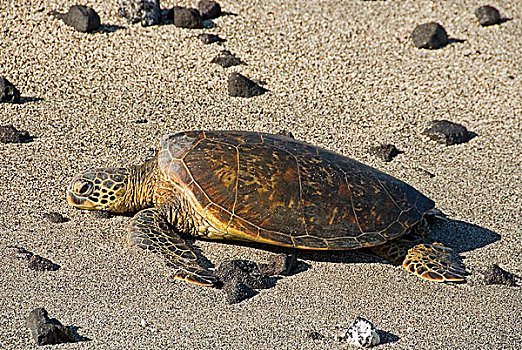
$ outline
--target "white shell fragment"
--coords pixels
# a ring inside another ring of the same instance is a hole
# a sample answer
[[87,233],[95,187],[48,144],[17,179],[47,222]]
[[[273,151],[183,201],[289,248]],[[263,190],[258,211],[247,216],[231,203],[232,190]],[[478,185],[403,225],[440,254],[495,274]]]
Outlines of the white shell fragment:
[[369,321],[361,317],[357,317],[354,321],[342,335],[342,333],[337,336],[338,340],[359,347],[367,348],[376,345],[380,343],[380,338],[378,334],[375,326]]

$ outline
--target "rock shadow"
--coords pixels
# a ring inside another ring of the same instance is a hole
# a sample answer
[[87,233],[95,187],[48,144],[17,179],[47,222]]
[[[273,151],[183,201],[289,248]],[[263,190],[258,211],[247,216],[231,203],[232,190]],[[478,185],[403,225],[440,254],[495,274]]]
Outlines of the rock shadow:
[[380,342],[378,345],[382,345],[396,342],[400,339],[398,336],[392,333],[382,330],[378,329],[377,332],[379,335],[381,341]]
[[98,33],[112,33],[120,30],[127,28],[122,26],[117,25],[113,25],[103,24],[95,31]]
[[74,326],[67,326],[67,328],[75,343],[78,342],[84,342],[91,341],[93,340],[89,338],[78,334],[78,330],[82,327]]
[[19,101],[18,104],[23,104],[27,103],[43,101],[45,99],[38,97],[28,97],[22,96]]

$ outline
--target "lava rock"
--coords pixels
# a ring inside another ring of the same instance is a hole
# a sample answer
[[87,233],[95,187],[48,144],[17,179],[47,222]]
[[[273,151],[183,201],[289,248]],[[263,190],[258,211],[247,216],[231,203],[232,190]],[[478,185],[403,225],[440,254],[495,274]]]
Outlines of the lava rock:
[[13,125],[9,125],[5,126],[0,126],[0,143],[26,143],[32,141],[32,138],[27,131],[20,131],[16,129]]
[[275,254],[269,257],[269,263],[263,264],[259,264],[259,268],[260,272],[264,274],[269,276],[280,275],[289,275],[293,273],[298,266],[296,254],[283,254]]
[[484,273],[484,281],[486,285],[496,284],[500,284],[513,287],[517,286],[517,276],[503,269],[496,264],[492,264]]
[[235,97],[252,97],[264,94],[267,90],[246,77],[238,73],[233,72],[229,77],[228,84],[228,91],[230,96]]
[[225,260],[219,265],[215,271],[215,275],[219,281],[223,284],[222,288],[226,294],[226,299],[229,304],[237,303],[254,296],[259,293],[254,289],[263,289],[268,288],[274,284],[273,279],[261,273],[256,263],[248,260]]
[[492,6],[486,5],[487,6],[482,6],[476,9],[474,13],[478,20],[480,25],[483,26],[488,26],[492,25],[499,24],[501,20],[500,14],[498,10]]
[[167,18],[173,21],[174,25],[178,27],[192,29],[199,29],[204,28],[203,20],[199,13],[196,9],[190,8],[186,8],[178,6],[174,6],[167,14]]
[[61,214],[57,212],[49,212],[51,213],[47,213],[43,214],[43,217],[53,223],[63,223],[69,221],[69,219],[65,217]]
[[202,33],[204,34],[199,34],[198,37],[204,44],[211,44],[216,42],[219,43],[226,41],[218,36],[218,35],[206,33]]
[[14,246],[8,246],[8,247],[16,250],[17,257],[22,260],[26,260],[28,264],[28,268],[32,270],[39,271],[56,271],[61,267],[48,259],[44,258],[29,251],[22,247]]
[[369,148],[369,152],[374,155],[386,162],[390,162],[393,158],[399,154],[403,153],[403,152],[397,149],[394,145],[390,144],[383,144]]
[[369,321],[361,317],[357,317],[356,319],[348,328],[343,334],[338,335],[338,340],[341,341],[346,342],[351,345],[367,348],[376,345],[380,343],[380,338],[374,325]]
[[422,133],[426,135],[436,142],[447,145],[451,145],[463,143],[468,141],[477,135],[473,134],[475,133],[470,132],[462,125],[445,120],[434,120],[429,127],[425,129]]
[[222,50],[216,57],[211,60],[211,63],[219,64],[220,65],[224,68],[228,68],[232,66],[244,64],[243,62],[229,51],[227,50]]
[[252,288],[240,281],[240,279],[234,278],[224,283],[223,288],[226,294],[226,301],[230,304],[235,304],[252,297],[258,294],[258,292]]
[[435,22],[430,22],[419,25],[413,30],[412,35],[412,39],[415,46],[419,48],[428,49],[438,49],[443,47],[448,44],[449,40],[446,32],[444,28],[439,24]]
[[48,318],[48,312],[43,308],[38,308],[30,312],[26,322],[27,327],[29,328],[36,343],[41,346],[42,345],[57,344],[61,343],[74,342],[75,340],[72,333],[69,328],[62,325],[58,320]]
[[55,11],[48,12],[50,16],[51,15],[58,19],[62,19],[64,23],[72,27],[81,32],[92,32],[96,30],[100,27],[101,23],[100,17],[92,8],[80,5],[72,5],[67,13],[62,13]]
[[273,285],[273,279],[261,273],[256,263],[248,260],[224,260],[215,271],[215,275],[219,281],[225,284],[230,281],[236,280],[253,289],[266,289]]
[[205,0],[201,0],[198,4],[198,9],[201,16],[204,20],[209,19],[217,18],[218,17],[222,14],[221,7],[216,1]]
[[146,27],[147,26],[157,25],[161,23],[162,18],[161,15],[161,11],[159,3],[159,0],[120,0],[120,6],[118,10],[118,16],[127,19],[131,23],[136,23],[141,22],[142,26]]
[[4,77],[0,77],[0,102],[9,102],[16,103],[20,102],[20,93],[18,89]]

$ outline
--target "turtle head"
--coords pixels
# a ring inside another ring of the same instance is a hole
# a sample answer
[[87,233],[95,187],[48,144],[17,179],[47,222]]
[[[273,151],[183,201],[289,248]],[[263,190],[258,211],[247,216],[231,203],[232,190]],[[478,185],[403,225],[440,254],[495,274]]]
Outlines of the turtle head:
[[88,170],[80,173],[73,179],[67,190],[67,203],[80,209],[91,210],[100,210],[112,212],[129,212],[127,200],[130,184],[130,173],[129,169],[123,168],[98,168]]

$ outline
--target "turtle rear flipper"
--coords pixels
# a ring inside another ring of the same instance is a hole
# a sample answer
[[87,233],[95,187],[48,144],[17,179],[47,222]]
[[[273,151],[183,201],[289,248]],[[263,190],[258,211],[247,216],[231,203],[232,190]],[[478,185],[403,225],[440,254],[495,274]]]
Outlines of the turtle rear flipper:
[[160,211],[155,208],[150,208],[138,212],[131,221],[127,238],[128,242],[131,246],[138,246],[144,249],[161,254],[167,261],[167,265],[175,269],[174,277],[182,279],[192,283],[208,286],[212,286],[218,281],[213,273],[198,264],[198,258],[194,251],[190,248],[184,240],[171,229],[167,223],[166,219]]
[[421,234],[413,233],[409,233],[400,237],[381,245],[370,248],[375,254],[387,260],[401,265],[411,273],[424,279],[439,282],[461,282],[465,281],[467,273],[463,265],[452,249],[444,246],[440,243],[436,242],[427,243],[425,238]]

